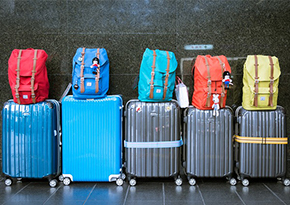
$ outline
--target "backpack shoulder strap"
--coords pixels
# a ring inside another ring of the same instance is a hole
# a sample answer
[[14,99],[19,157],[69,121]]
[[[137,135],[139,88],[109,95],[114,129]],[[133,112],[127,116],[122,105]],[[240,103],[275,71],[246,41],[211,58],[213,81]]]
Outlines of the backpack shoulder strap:
[[81,93],[84,93],[85,92],[84,83],[84,66],[85,62],[84,64],[85,51],[85,47],[83,47],[83,49],[81,53],[82,57],[81,70],[80,77],[81,81],[80,83],[81,89]]
[[100,55],[100,50],[98,47],[96,55],[99,60],[99,67],[97,68],[97,72],[95,76],[95,87],[96,85],[95,89],[95,93],[98,93],[99,91],[99,85],[100,71],[100,67],[101,63],[100,62],[100,57],[99,59]]
[[39,50],[35,49],[34,54],[33,63],[33,67],[31,81],[31,94],[33,103],[36,103],[34,88],[35,77],[36,69],[37,55],[37,51]]
[[153,61],[151,74],[150,89],[150,93],[149,98],[151,99],[153,98],[154,82],[154,77],[155,73],[154,71],[156,67],[155,65],[156,61],[156,55],[157,57],[156,52],[157,51],[153,50]]
[[[220,101],[220,107],[223,107],[223,102],[225,95],[225,88],[223,82],[221,86],[222,88],[222,89]],[[221,66],[221,79],[223,79],[223,74],[225,70],[225,68],[224,70],[225,66],[223,62],[221,60],[219,56],[217,56],[217,60],[218,59]]]
[[274,74],[274,66],[273,61],[271,56],[267,56],[269,57],[271,69],[270,74],[270,83],[269,87],[270,87],[269,93],[270,91],[269,102],[269,106],[273,107],[273,91],[274,77],[273,78]]
[[211,89],[211,82],[210,69],[207,58],[208,57],[204,56],[207,69],[207,75],[208,81],[207,83],[208,91],[206,103],[206,106],[209,107],[210,105]]
[[17,66],[16,70],[17,74],[16,80],[15,91],[15,96],[17,100],[17,103],[20,104],[19,92],[18,88],[19,90],[20,82],[20,63],[21,59],[22,49],[20,49],[19,52],[17,59]]
[[166,74],[164,88],[163,96],[163,100],[165,99],[167,91],[168,85],[169,72],[170,64],[170,59],[171,59],[168,51],[166,51],[167,55],[167,65]]
[[258,105],[258,85],[259,81],[258,78],[259,80],[258,73],[258,64],[259,66],[258,61],[258,59],[256,55],[254,55],[255,61],[255,66],[254,64],[255,68],[255,82],[254,86],[255,84],[254,93],[254,106],[257,107]]

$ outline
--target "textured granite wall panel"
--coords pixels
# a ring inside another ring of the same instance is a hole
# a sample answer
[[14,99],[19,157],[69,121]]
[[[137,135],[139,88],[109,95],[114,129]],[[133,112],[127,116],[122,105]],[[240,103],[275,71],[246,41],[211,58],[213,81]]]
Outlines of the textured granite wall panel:
[[[110,94],[122,94],[125,102],[138,96],[137,89],[133,90],[132,85],[135,78],[138,74],[143,52],[145,48],[169,50],[174,52],[179,62],[177,73],[181,76],[188,87],[191,96],[193,89],[193,80],[191,74],[191,62],[181,60],[185,58],[193,58],[201,54],[219,55],[223,54],[229,57],[245,57],[249,54],[258,54],[273,55],[278,56],[282,72],[279,89],[279,104],[285,107],[286,111],[290,113],[290,95],[288,91],[290,70],[289,68],[290,62],[288,51],[290,46],[290,22],[290,5],[288,0],[278,0],[274,2],[269,0],[211,0],[207,1],[201,0],[95,0],[0,0],[0,26],[1,30],[0,41],[0,90],[0,105],[12,97],[8,83],[7,68],[7,62],[11,52],[15,48],[43,48],[48,54],[47,66],[50,84],[50,98],[59,99],[66,86],[71,80],[72,66],[71,62],[77,47],[103,47],[107,49],[110,61]],[[244,59],[230,60],[234,84],[233,88],[229,91],[227,104],[237,106],[241,104],[242,96],[242,76]],[[184,50],[184,46],[190,44],[213,44],[213,50],[195,51]],[[288,133],[290,133],[290,119],[288,119]],[[0,157],[2,152],[0,148]]]

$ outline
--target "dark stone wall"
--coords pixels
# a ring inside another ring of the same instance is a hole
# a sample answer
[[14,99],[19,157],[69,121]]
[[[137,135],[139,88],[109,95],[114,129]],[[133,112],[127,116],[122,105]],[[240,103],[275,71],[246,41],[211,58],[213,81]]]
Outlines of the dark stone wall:
[[[280,80],[278,103],[284,107],[289,114],[290,110],[288,86],[290,70],[288,66],[290,62],[289,54],[290,40],[290,5],[288,0],[278,0],[274,1],[266,0],[210,0],[206,1],[200,0],[64,0],[0,0],[0,26],[1,30],[0,41],[0,100],[1,104],[12,98],[7,75],[8,59],[12,50],[16,48],[40,48],[45,50],[49,56],[47,62],[48,75],[50,83],[50,98],[59,99],[66,86],[71,80],[73,55],[78,47],[103,47],[107,50],[110,61],[110,87],[109,94],[122,94],[125,102],[138,96],[137,89],[133,90],[132,86],[134,79],[138,74],[143,52],[147,48],[173,51],[179,62],[178,73],[190,89],[190,95],[192,95],[193,82],[191,74],[191,62],[186,58],[193,58],[200,54],[223,55],[230,57],[241,57],[229,61],[232,68],[234,87],[229,92],[227,105],[241,105],[242,95],[242,83],[243,65],[245,57],[250,54],[276,55],[279,59],[282,73]],[[190,44],[210,44],[214,46],[212,50],[194,51],[185,50],[184,46]],[[288,116],[288,135],[290,128],[290,120]],[[2,152],[0,148],[0,157]]]

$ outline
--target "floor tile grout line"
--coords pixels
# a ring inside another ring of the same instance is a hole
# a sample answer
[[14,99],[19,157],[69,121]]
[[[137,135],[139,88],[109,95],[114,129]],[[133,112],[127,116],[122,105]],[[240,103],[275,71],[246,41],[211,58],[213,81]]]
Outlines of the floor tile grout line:
[[284,204],[286,205],[286,203],[276,194],[265,184],[263,183],[264,186],[277,198]]
[[87,197],[83,204],[84,205],[87,201],[91,194],[95,188],[97,184],[96,182],[95,184],[90,192]]
[[235,189],[235,192],[238,197],[242,202],[244,205],[246,205],[246,204],[242,198]]
[[57,188],[48,198],[43,204],[47,203],[52,196],[56,194],[55,193],[59,190],[61,186],[58,186]]
[[124,201],[123,205],[127,204],[126,203],[129,192],[130,184],[127,188],[127,189]]
[[[13,195],[12,196],[10,199],[19,193],[23,190],[28,186],[32,183],[31,182],[29,183],[18,191]],[[7,201],[5,201],[2,205],[6,204],[7,203],[9,202]]]
[[198,185],[195,186],[197,187],[202,200],[203,204],[205,205],[205,202],[200,189]]
[[164,183],[162,183],[162,187],[163,197],[163,205],[165,205],[165,190]]

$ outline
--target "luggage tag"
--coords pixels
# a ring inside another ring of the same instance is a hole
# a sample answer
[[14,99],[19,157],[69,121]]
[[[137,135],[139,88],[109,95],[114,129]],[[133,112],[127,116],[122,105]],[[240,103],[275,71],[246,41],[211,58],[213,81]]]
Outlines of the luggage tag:
[[189,106],[189,102],[188,93],[187,87],[177,75],[176,77],[176,81],[175,92],[178,103],[181,108],[185,108]]

